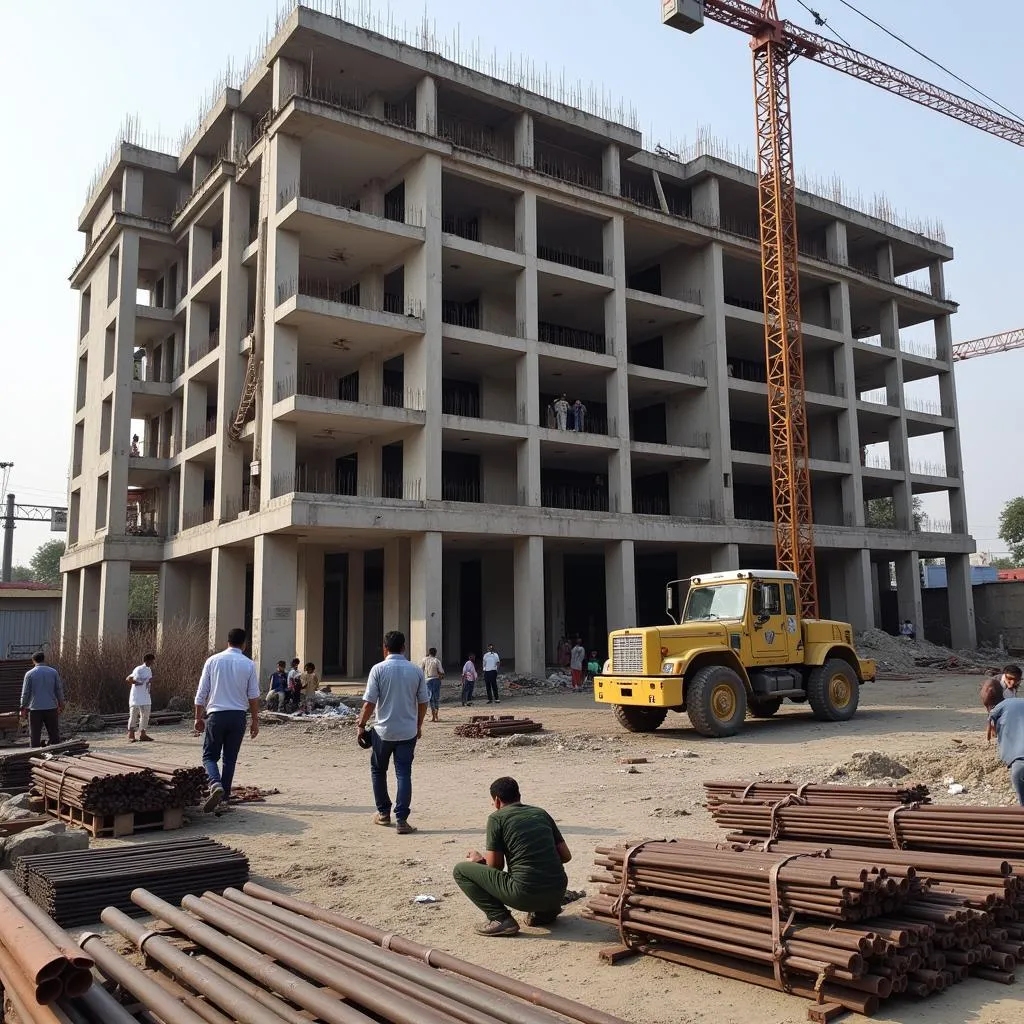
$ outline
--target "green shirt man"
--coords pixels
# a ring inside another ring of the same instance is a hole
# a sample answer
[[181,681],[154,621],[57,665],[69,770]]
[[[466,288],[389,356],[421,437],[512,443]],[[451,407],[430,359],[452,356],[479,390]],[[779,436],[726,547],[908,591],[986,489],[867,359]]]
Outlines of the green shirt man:
[[522,804],[518,783],[513,778],[503,777],[492,783],[489,791],[496,810],[488,818],[486,836],[486,856],[471,850],[466,860],[457,864],[453,872],[454,880],[471,901],[485,913],[487,920],[475,930],[485,936],[512,936],[518,933],[519,927],[509,908],[528,912],[527,924],[533,926],[553,924],[560,912],[567,882],[564,866],[571,858],[571,854],[554,820],[544,809]]

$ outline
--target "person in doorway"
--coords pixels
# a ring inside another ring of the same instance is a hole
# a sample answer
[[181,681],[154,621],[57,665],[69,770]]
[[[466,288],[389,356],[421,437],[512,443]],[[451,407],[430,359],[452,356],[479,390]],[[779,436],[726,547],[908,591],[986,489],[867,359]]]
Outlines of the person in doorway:
[[139,741],[153,741],[147,733],[152,703],[151,690],[155,660],[155,654],[146,653],[141,664],[135,667],[125,681],[130,685],[129,700],[129,717],[127,738],[130,743],[136,742],[136,729],[140,730]]
[[46,729],[48,746],[59,743],[59,714],[64,710],[64,684],[57,670],[47,664],[44,653],[38,652],[32,656],[33,667],[25,674],[20,702],[20,719],[29,718],[30,744],[33,748],[41,746],[42,728]]
[[556,416],[556,424],[558,430],[563,431],[567,430],[567,424],[570,407],[566,395],[564,394],[554,402],[554,409]]
[[394,805],[397,834],[411,834],[417,830],[408,821],[412,797],[412,767],[416,743],[420,737],[429,699],[424,672],[405,657],[406,637],[395,629],[384,636],[384,660],[374,665],[369,674],[363,707],[357,723],[357,739],[365,740],[367,722],[372,714],[376,716],[371,735],[371,779],[377,812],[373,820],[378,825],[391,826],[392,802],[388,789],[387,774],[390,763],[394,757],[397,790]]
[[302,672],[300,659],[296,657],[292,659],[287,681],[287,688],[284,710],[294,712],[298,710],[301,703],[302,685]]
[[475,653],[470,651],[462,668],[462,680],[461,703],[462,707],[472,706],[474,690],[474,685],[478,677],[475,661]]
[[1012,785],[1020,805],[1024,808],[1024,700],[1004,700],[999,679],[990,679],[983,684],[981,690],[981,702],[989,714],[986,737],[989,742],[993,737],[997,738],[999,756],[1010,772]]
[[130,453],[131,457],[139,457],[141,453],[139,445],[140,439],[138,434],[134,434],[132,437]]
[[439,709],[441,682],[444,677],[444,672],[442,664],[437,655],[436,647],[431,647],[426,658],[420,664],[426,681],[432,722],[437,722],[439,718]]
[[482,658],[482,666],[488,704],[492,703],[500,703],[498,685],[498,671],[500,667],[501,660],[493,644],[489,644],[487,649]]
[[570,655],[571,688],[574,693],[582,689],[582,685],[584,664],[586,657],[586,651],[582,644],[582,639],[577,636]]
[[587,682],[592,685],[595,677],[601,673],[602,667],[596,651],[591,651],[586,664]]
[[912,640],[916,639],[916,630],[913,624],[909,619],[905,619],[900,626],[900,633],[905,639]]
[[203,806],[204,811],[212,811],[224,800],[230,801],[232,782],[238,755],[245,733],[246,711],[250,716],[250,737],[255,740],[259,732],[259,684],[255,664],[242,652],[248,635],[241,627],[228,631],[226,649],[206,659],[195,698],[195,732],[203,734],[202,762],[209,780],[209,793]]
[[1022,696],[1020,686],[1022,675],[1022,671],[1021,666],[1014,664],[1009,664],[1004,667],[1000,680],[1003,699],[1014,698]]
[[289,675],[285,660],[279,660],[277,664],[276,671],[271,674],[267,702],[268,709],[284,710],[287,701],[288,683]]
[[485,855],[473,850],[453,870],[453,878],[465,894],[486,916],[486,921],[476,928],[478,934],[491,937],[515,936],[520,928],[509,910],[528,911],[527,926],[552,925],[560,914],[567,883],[564,865],[571,860],[571,853],[552,817],[543,809],[522,804],[518,781],[503,776],[490,785],[490,795],[495,809],[487,820]]
[[574,403],[572,409],[573,417],[573,430],[577,432],[584,432],[587,412],[587,408],[581,400],[577,399]]
[[302,711],[307,714],[313,711],[315,706],[315,700],[314,696],[320,684],[320,679],[314,663],[309,662],[304,665],[301,677]]

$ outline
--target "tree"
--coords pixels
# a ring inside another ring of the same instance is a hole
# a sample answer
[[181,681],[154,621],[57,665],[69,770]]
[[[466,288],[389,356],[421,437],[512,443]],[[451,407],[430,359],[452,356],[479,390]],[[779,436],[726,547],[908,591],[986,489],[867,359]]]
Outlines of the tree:
[[[61,586],[62,579],[60,569],[60,560],[66,550],[64,541],[53,539],[41,545],[35,552],[31,558],[27,576],[22,578],[30,581],[46,583],[57,589]],[[24,572],[24,566],[18,569]]]
[[141,622],[155,620],[158,576],[153,573],[131,573],[129,580],[129,619]]
[[11,578],[13,582],[28,582],[33,581],[34,577],[32,571],[29,567],[21,565],[12,566]]
[[[892,497],[870,499],[866,502],[865,517],[866,526],[873,529],[899,529],[896,516],[895,502]],[[928,518],[923,509],[922,499],[918,496],[913,496],[912,510],[914,529],[920,530],[926,525]]]
[[1024,567],[1019,560],[1011,557],[998,557],[991,559],[990,566],[998,570],[1009,570]]
[[1000,514],[999,525],[999,536],[1007,545],[1011,556],[1018,565],[1024,564],[1024,495],[1012,499],[1005,504]]

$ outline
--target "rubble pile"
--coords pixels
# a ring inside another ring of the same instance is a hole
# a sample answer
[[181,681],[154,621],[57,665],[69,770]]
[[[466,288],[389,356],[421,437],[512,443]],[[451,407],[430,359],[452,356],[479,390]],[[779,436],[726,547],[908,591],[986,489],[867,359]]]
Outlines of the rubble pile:
[[859,635],[856,639],[858,654],[876,661],[880,670],[887,673],[912,674],[927,670],[949,671],[966,674],[997,673],[1006,657],[997,650],[957,651],[920,639],[913,640],[900,636],[893,636],[879,629],[872,628]]

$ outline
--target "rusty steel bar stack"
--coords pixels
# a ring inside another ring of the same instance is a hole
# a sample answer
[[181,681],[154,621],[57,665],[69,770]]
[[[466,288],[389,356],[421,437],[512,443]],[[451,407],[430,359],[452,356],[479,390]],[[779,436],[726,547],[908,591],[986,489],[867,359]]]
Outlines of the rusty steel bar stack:
[[456,726],[454,730],[455,734],[467,738],[491,738],[523,733],[529,733],[541,731],[543,727],[542,723],[527,719],[517,719],[513,716],[492,717],[488,716],[474,716],[470,723]]
[[200,766],[182,767],[137,757],[118,755],[104,751],[91,754],[91,758],[110,765],[112,769],[140,769],[149,771],[168,786],[170,790],[168,807],[185,807],[194,806],[202,801],[209,782],[204,768]]
[[69,756],[85,753],[89,748],[88,742],[81,740],[72,740],[58,744],[34,748],[19,748],[0,752],[0,791],[10,793],[26,791],[31,785],[31,758],[58,754]]
[[776,783],[759,780],[751,783],[712,780],[703,783],[710,807],[729,798],[766,803],[773,803],[789,796],[802,797],[807,803],[824,803],[858,807],[867,805],[879,807],[890,807],[894,805],[920,804],[930,802],[928,786],[917,784],[902,786],[851,786],[808,783],[801,785],[786,782]]

